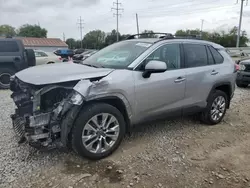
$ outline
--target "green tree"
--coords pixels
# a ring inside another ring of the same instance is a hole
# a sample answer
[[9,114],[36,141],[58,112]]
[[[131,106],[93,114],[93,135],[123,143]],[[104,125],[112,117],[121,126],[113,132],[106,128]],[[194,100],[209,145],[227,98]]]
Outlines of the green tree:
[[[202,39],[214,42],[219,44],[225,47],[234,47],[236,46],[237,34],[237,27],[233,27],[228,31],[221,31],[207,32],[203,31],[202,34]],[[198,29],[194,29],[196,30],[180,30],[176,31],[175,35],[181,36],[186,35],[200,35],[200,30]],[[240,47],[246,47],[249,40],[245,31],[243,31],[241,36],[240,39]]]
[[47,30],[44,28],[42,28],[38,25],[34,25],[24,24],[26,25],[22,25],[18,30],[18,36],[25,37],[29,37],[46,38],[47,36]]
[[150,30],[145,30],[142,32],[140,33],[144,35],[140,35],[139,39],[140,38],[155,38],[158,36],[154,34],[154,31]]
[[[117,40],[117,31],[116,30],[112,30],[111,33],[108,33],[105,39],[105,46],[107,46],[116,42]],[[120,33],[118,33],[119,37],[119,40],[122,40],[121,37]]]
[[11,37],[16,35],[15,28],[9,25],[0,25],[0,36]]
[[100,30],[93,30],[86,34],[83,41],[84,45],[82,45],[88,47],[86,48],[95,49],[100,49],[104,47],[105,45],[105,39],[106,35],[105,32],[104,32]]
[[66,44],[68,45],[70,49],[75,49],[77,44],[76,45],[76,40],[72,38],[70,38],[66,40]]

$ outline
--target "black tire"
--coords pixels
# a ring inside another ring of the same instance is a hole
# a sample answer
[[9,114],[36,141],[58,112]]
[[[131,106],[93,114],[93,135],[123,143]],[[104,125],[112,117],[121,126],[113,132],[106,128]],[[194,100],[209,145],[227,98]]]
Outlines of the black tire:
[[46,64],[54,64],[54,62],[49,62]]
[[10,68],[0,68],[0,89],[9,89],[10,85],[10,76],[14,75],[15,74],[15,70],[14,70]]
[[245,88],[248,87],[248,84],[245,84],[236,82],[237,87],[241,88]]
[[27,57],[28,65],[30,67],[37,65],[36,64],[36,62],[35,53],[33,49],[25,49]]
[[[83,157],[87,158],[91,160],[98,160],[106,157],[112,154],[119,146],[125,134],[126,130],[124,117],[118,109],[108,104],[104,103],[95,103],[84,106],[79,113],[78,117],[77,117],[72,129],[71,134],[71,141],[72,147],[75,152]],[[82,135],[83,129],[86,125],[87,122],[94,116],[101,113],[108,113],[112,115],[116,118],[119,123],[120,127],[120,132],[116,141],[112,147],[106,151],[102,153],[95,153],[88,151],[85,147],[82,142]]]
[[[225,115],[229,101],[228,97],[226,93],[220,90],[214,90],[216,91],[209,95],[207,106],[205,110],[201,113],[201,121],[204,123],[208,125],[215,125],[221,122]],[[217,97],[218,97],[220,96],[224,97],[225,101],[225,109],[221,117],[216,121],[212,119],[211,115],[211,111],[212,105],[214,101]]]

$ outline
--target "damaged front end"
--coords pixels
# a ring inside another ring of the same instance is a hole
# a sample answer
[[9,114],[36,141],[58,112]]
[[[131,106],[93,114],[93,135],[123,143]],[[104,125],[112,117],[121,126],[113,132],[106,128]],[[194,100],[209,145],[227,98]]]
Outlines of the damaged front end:
[[31,84],[25,83],[16,77],[12,77],[11,82],[11,87],[12,93],[11,97],[16,105],[15,113],[11,116],[13,124],[13,128],[20,139],[19,143],[26,141],[32,146],[39,149],[46,148],[54,148],[59,146],[63,146],[66,144],[61,142],[61,132],[62,126],[61,126],[63,119],[69,110],[74,109],[75,105],[78,109],[84,101],[84,96],[77,92],[74,88],[78,81],[73,81],[65,83],[54,84],[50,85],[36,86]]

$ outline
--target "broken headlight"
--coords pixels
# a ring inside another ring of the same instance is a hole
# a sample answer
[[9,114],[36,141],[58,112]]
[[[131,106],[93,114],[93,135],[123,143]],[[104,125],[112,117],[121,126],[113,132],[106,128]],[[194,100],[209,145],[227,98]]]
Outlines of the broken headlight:
[[70,98],[69,102],[72,104],[77,105],[81,105],[83,102],[84,98],[81,94],[76,91],[75,90]]

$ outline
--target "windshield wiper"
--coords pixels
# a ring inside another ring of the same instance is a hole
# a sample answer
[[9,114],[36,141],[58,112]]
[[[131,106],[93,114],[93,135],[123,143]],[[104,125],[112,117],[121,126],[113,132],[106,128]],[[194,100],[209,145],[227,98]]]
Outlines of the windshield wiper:
[[96,65],[85,63],[80,63],[83,65],[96,68],[105,68],[101,65]]

